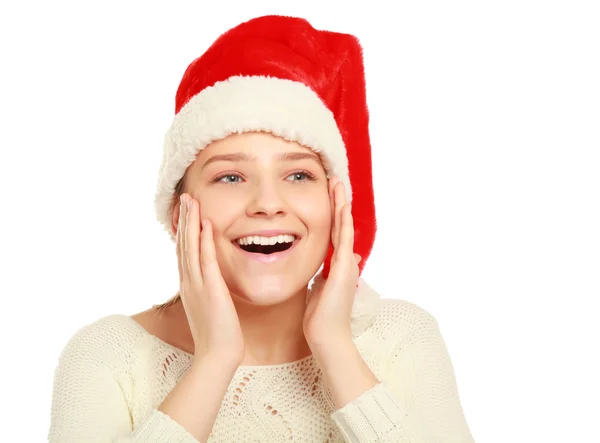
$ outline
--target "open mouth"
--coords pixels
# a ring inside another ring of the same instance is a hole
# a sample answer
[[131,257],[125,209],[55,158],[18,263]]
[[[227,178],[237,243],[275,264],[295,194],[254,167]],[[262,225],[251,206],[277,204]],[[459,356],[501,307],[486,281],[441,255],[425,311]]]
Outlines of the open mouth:
[[296,235],[279,235],[270,237],[254,236],[243,237],[234,241],[241,249],[247,252],[265,254],[267,255],[287,250],[291,248],[296,239]]

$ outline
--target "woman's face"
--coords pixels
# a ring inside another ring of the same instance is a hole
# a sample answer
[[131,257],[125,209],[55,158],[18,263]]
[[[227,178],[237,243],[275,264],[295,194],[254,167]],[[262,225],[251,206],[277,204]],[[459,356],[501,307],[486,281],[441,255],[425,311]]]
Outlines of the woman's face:
[[233,135],[213,143],[201,151],[186,173],[186,190],[199,202],[201,218],[207,218],[213,223],[214,239],[220,270],[232,294],[256,305],[270,305],[280,303],[302,290],[318,270],[326,255],[330,239],[331,211],[326,173],[318,156],[310,149],[267,133],[250,132]]

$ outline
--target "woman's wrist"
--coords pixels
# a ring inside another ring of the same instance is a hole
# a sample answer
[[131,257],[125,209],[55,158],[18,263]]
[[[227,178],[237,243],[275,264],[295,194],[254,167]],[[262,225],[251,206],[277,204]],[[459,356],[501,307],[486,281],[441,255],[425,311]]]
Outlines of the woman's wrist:
[[227,377],[231,378],[241,363],[242,359],[237,356],[224,352],[214,353],[216,352],[209,352],[201,354],[196,351],[192,365],[192,370],[196,370],[196,367],[201,372],[211,371],[218,375],[221,374]]
[[158,409],[169,416],[183,427],[198,441],[206,441],[209,436],[225,394],[237,368],[235,361],[222,355],[206,354],[202,356],[196,354],[190,368],[168,395]]

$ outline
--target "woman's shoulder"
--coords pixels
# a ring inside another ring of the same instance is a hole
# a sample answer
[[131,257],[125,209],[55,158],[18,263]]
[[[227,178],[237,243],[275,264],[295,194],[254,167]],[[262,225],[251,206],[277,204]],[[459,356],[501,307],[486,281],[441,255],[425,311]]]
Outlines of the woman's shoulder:
[[398,298],[381,298],[381,309],[380,314],[393,319],[401,319],[405,321],[412,321],[435,320],[434,315],[423,307],[414,302]]
[[72,335],[64,347],[59,358],[61,362],[67,360],[78,360],[83,359],[90,362],[95,361],[110,365],[118,365],[118,362],[126,363],[131,355],[136,343],[144,336],[144,330],[133,318],[122,314],[110,314],[80,326]]
[[76,331],[73,337],[82,340],[91,340],[105,342],[109,343],[115,339],[121,344],[123,344],[123,340],[134,339],[143,333],[143,329],[140,324],[135,321],[133,317],[122,314],[110,314],[97,319],[81,326]]
[[374,334],[388,340],[399,334],[405,335],[416,327],[435,324],[436,320],[431,313],[415,303],[401,299],[383,298],[378,291],[361,278],[357,290],[353,304],[351,324],[354,338],[363,336],[366,331],[368,336]]
[[385,340],[398,341],[404,337],[428,330],[435,329],[438,327],[436,318],[427,310],[416,303],[401,299],[381,298],[380,303],[380,308],[370,328],[378,336]]

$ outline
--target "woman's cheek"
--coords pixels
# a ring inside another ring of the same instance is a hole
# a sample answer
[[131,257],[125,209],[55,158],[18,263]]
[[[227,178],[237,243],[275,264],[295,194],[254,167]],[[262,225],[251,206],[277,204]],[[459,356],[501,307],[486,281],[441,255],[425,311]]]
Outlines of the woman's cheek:
[[198,200],[200,207],[200,213],[202,217],[210,220],[213,224],[216,230],[222,230],[233,223],[240,214],[244,212],[244,207],[239,195],[231,194],[225,194],[222,192],[212,192],[208,191],[203,193]]
[[[201,190],[198,194],[197,199],[199,203],[202,215],[206,218],[212,219],[218,213],[219,203],[219,193],[209,187],[208,187]],[[221,193],[221,201],[223,201],[223,196]]]
[[305,196],[296,200],[296,211],[306,222],[313,225],[312,228],[317,229],[329,230],[331,225],[331,207],[330,207],[328,195],[323,196],[321,195]]

